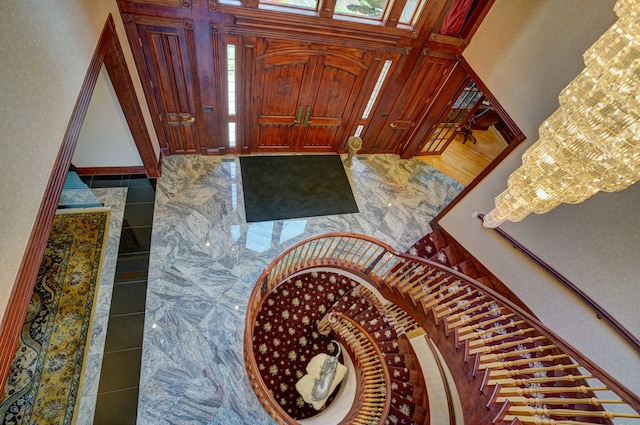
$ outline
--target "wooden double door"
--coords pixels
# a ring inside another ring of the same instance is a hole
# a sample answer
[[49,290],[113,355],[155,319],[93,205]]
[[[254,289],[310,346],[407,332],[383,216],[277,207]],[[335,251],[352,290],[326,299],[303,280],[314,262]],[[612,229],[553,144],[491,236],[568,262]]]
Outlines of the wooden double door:
[[351,130],[366,96],[362,90],[373,54],[364,50],[341,48],[330,48],[300,43],[276,42],[262,39],[257,44],[251,113],[251,152],[280,151],[309,152],[336,152],[347,140],[346,132]]
[[[251,54],[241,54],[243,66],[237,68],[236,82],[237,108],[234,119],[237,124],[239,142],[235,150],[243,153],[262,152],[336,152],[344,145],[368,96],[363,89],[374,53],[367,50],[320,45],[310,43],[252,37],[247,44],[246,37],[232,37],[238,52],[246,52],[246,45],[251,45]],[[225,96],[229,92],[225,57],[226,45],[224,36],[210,38],[211,46],[196,45],[203,42],[194,37],[193,23],[189,22],[134,15],[131,19],[130,34],[139,40],[138,60],[147,77],[143,83],[146,87],[155,125],[164,154],[234,152],[234,147],[225,142],[232,138],[227,133]],[[206,58],[211,58],[211,67],[202,66],[209,62]],[[218,142],[218,146],[210,146],[213,140]]]

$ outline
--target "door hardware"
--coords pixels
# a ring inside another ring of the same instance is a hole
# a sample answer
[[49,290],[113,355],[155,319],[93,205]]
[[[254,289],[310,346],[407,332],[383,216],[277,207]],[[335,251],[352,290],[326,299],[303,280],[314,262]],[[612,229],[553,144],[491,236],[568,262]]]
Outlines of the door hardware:
[[301,122],[303,111],[303,106],[299,106],[297,110],[296,116],[294,122],[294,126],[299,127]]
[[310,121],[312,107],[311,106],[307,106],[303,126],[305,127],[309,126],[309,119]]

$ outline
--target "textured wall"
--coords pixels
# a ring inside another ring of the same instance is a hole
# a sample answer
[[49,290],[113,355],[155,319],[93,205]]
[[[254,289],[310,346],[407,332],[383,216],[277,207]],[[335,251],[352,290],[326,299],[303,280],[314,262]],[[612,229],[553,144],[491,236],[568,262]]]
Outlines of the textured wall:
[[[529,139],[498,167],[441,221],[442,226],[484,263],[525,301],[542,320],[582,352],[608,370],[623,383],[640,394],[640,357],[625,342],[568,291],[503,241],[493,232],[483,228],[478,220],[470,217],[473,211],[485,213],[493,208],[493,198],[505,188],[508,175],[521,164],[521,156],[525,149],[538,138],[537,128],[558,106],[557,95],[584,67],[581,55],[616,19],[613,9],[614,0],[520,1],[498,0],[464,55],[472,67],[514,119]],[[508,223],[500,226],[588,292],[640,337],[640,316],[636,307],[640,294],[636,279],[640,272],[634,249],[638,244],[637,213],[633,207],[640,205],[640,186],[618,194],[600,194],[580,205],[563,205],[542,216],[531,215],[520,223]]]
[[124,115],[105,67],[103,66],[101,70],[82,125],[73,157],[72,162],[76,167],[106,167],[129,166],[141,166],[142,162]]
[[[113,13],[118,32],[128,63],[133,64],[115,0],[26,0],[18,2],[0,2],[0,88],[1,92],[0,111],[2,118],[0,173],[3,183],[0,187],[0,271],[0,316],[3,316],[27,242],[72,111],[101,31],[109,13]],[[139,79],[133,74],[139,97],[141,92]],[[146,124],[152,130],[149,119]]]

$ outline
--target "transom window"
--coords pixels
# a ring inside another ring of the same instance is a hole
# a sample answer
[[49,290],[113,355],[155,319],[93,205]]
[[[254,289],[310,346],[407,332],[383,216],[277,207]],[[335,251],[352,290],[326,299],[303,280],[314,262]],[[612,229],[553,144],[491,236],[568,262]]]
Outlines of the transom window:
[[[336,0],[333,12],[334,17],[351,17],[363,19],[366,22],[377,23],[386,20],[392,7],[394,4],[394,0]],[[300,11],[312,11],[316,12],[323,8],[323,3],[329,0],[260,0],[260,4],[267,5],[273,5],[286,8],[295,13],[296,9]],[[406,0],[398,23],[405,25],[414,25],[426,0]]]

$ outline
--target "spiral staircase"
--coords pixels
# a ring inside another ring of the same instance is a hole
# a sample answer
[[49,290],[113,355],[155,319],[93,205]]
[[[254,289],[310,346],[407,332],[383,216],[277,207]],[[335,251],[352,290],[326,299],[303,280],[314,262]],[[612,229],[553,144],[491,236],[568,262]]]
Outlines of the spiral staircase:
[[[293,276],[320,269],[346,276],[360,283],[332,304],[317,322],[317,331],[338,340],[349,357],[355,389],[349,408],[322,424],[531,424],[554,425],[613,424],[640,424],[640,401],[638,397],[583,356],[525,310],[499,293],[489,277],[477,277],[477,267],[430,235],[409,252],[426,256],[425,251],[432,251],[431,259],[395,251],[384,243],[365,236],[345,233],[335,233],[312,238],[299,243],[277,257],[261,275],[250,298],[246,321],[244,353],[248,376],[258,399],[277,424],[300,424],[280,406],[255,360],[254,337],[256,318],[268,305],[269,295]],[[432,360],[426,367],[424,357]]]

